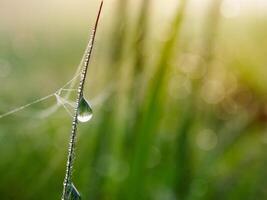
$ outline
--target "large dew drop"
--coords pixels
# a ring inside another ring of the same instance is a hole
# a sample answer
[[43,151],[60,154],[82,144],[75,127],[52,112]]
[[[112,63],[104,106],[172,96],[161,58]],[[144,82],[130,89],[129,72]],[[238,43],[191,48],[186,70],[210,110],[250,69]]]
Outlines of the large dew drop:
[[82,97],[79,103],[78,108],[78,116],[77,118],[79,122],[87,122],[92,118],[93,114],[92,108],[91,107],[89,103]]
[[67,193],[67,200],[81,200],[81,196],[76,188],[73,183],[69,183],[67,186],[66,195]]

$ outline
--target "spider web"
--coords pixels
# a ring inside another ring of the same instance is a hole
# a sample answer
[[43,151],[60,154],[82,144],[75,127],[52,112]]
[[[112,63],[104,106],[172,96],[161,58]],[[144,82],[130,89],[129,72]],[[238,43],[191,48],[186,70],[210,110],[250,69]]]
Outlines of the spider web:
[[[89,42],[86,48],[80,63],[77,68],[75,74],[73,78],[67,82],[61,87],[54,92],[25,104],[17,107],[4,113],[0,114],[0,120],[4,118],[14,114],[30,107],[34,105],[45,101],[53,97],[55,97],[57,103],[54,105],[44,110],[40,111],[40,113],[37,117],[43,118],[47,117],[51,115],[57,111],[61,106],[65,109],[70,116],[72,116],[72,111],[69,107],[73,108],[75,103],[69,100],[71,93],[76,91],[78,90],[73,88],[79,79],[78,79],[81,75],[81,71],[83,63],[84,60],[87,52],[90,47],[90,42]],[[104,91],[91,100],[91,105],[96,105],[101,103],[107,99],[113,87],[112,84],[106,89],[104,89]],[[62,92],[65,92],[63,96]]]

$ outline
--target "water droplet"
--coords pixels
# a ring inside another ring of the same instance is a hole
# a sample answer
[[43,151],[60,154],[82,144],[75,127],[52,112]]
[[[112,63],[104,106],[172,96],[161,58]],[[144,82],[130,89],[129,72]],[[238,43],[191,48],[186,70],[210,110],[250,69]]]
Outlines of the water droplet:
[[78,117],[77,117],[79,122],[87,122],[92,118],[93,114],[92,108],[91,107],[89,103],[82,97],[79,103],[78,110]]
[[81,196],[76,188],[73,183],[69,183],[67,186],[66,194],[67,200],[81,200]]

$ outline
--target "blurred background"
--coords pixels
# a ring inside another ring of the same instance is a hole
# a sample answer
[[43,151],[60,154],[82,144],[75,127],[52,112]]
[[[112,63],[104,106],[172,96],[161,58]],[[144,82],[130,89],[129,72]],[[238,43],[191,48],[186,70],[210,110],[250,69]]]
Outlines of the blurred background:
[[[100,200],[180,200],[213,199],[224,200],[240,199],[256,200],[267,199],[267,125],[267,66],[267,0],[105,0],[85,89],[85,96],[92,103],[94,115],[90,122],[79,124],[73,180],[83,199]],[[67,107],[72,112],[71,104],[75,99],[75,93],[67,90],[61,93],[63,105],[52,95],[74,76],[83,54],[100,4],[100,0],[43,0],[0,0],[0,115],[52,93],[50,98],[6,117],[0,118],[0,192],[2,200],[29,200],[60,199],[62,190],[71,126],[71,116],[63,107]]]

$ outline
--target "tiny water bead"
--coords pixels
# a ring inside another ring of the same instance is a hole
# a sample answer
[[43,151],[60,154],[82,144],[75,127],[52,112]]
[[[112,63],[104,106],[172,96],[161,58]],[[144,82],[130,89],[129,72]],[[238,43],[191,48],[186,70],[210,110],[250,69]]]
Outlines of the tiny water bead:
[[87,122],[92,118],[93,114],[92,108],[91,107],[89,103],[90,102],[88,102],[83,98],[85,97],[82,97],[79,102],[78,109],[78,116],[77,118],[79,122]]
[[73,183],[69,183],[67,186],[66,192],[67,196],[66,194],[67,199],[65,200],[81,200],[81,196],[77,189],[76,188]]

